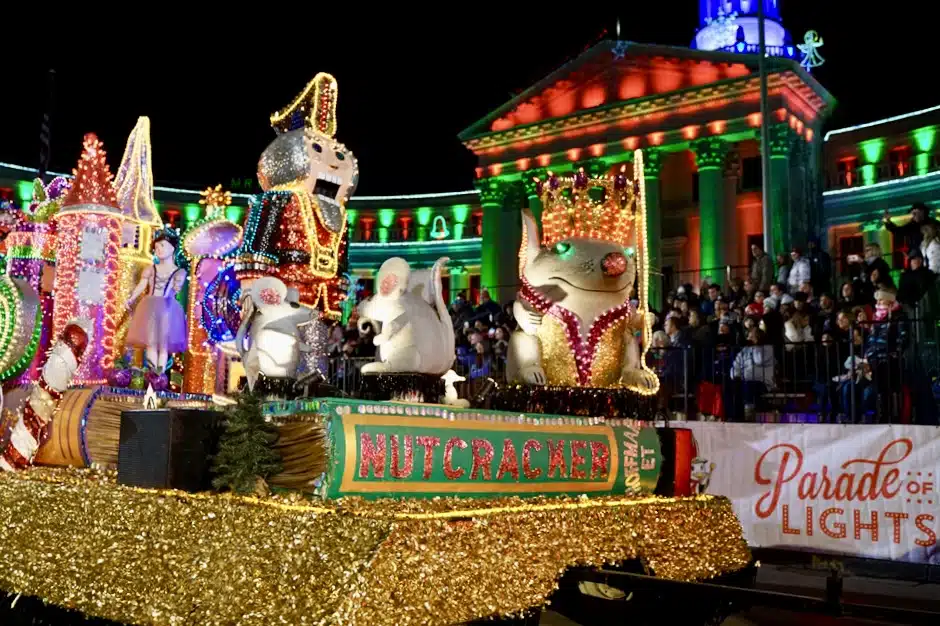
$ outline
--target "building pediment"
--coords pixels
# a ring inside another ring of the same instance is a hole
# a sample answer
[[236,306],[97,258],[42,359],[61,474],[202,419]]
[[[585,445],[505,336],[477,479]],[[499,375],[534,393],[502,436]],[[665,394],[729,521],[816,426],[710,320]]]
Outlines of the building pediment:
[[[478,155],[520,142],[540,142],[551,136],[591,135],[611,124],[628,125],[639,119],[649,120],[669,111],[720,108],[730,102],[747,100],[759,92],[758,59],[756,55],[709,52],[676,47],[604,41],[569,62],[461,133],[460,139]],[[769,58],[771,90],[792,92],[807,123],[830,108],[834,101],[828,92],[793,61]]]

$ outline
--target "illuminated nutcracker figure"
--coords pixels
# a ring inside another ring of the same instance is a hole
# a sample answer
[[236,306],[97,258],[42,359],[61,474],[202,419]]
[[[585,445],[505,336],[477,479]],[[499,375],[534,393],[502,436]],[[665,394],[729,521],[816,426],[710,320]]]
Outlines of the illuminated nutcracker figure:
[[341,303],[345,294],[340,276],[345,263],[346,219],[346,203],[358,184],[358,164],[351,151],[335,140],[336,124],[337,82],[330,74],[319,73],[287,108],[271,116],[271,122],[278,136],[264,151],[258,165],[258,178],[264,192],[253,199],[246,225],[244,240],[237,257],[236,274],[244,291],[252,280],[264,276],[274,276],[298,291],[301,303],[320,310],[325,318],[338,319],[341,315]]
[[103,384],[114,365],[115,341],[118,321],[124,312],[119,297],[122,271],[120,257],[124,218],[119,208],[102,144],[93,133],[84,137],[84,149],[74,173],[75,178],[60,210],[52,219],[56,228],[56,270],[54,287],[53,336],[60,336],[71,319],[85,319],[93,323],[94,339],[72,381],[76,385]]

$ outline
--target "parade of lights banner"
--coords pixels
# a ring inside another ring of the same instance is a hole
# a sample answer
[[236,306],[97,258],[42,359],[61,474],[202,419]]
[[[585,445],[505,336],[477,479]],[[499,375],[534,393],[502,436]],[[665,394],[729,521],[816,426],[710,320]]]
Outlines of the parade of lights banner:
[[383,403],[370,405],[344,406],[329,412],[329,430],[332,438],[326,495],[331,498],[356,495],[366,497],[406,497],[529,495],[582,495],[633,494],[653,492],[661,472],[662,458],[657,430],[640,422],[623,420],[597,424],[588,419],[501,414],[493,411],[443,410],[447,416],[387,414],[383,411],[400,411],[403,405]]
[[694,433],[696,454],[692,473],[699,493],[729,497],[750,546],[786,548],[906,562],[940,564],[938,476],[940,472],[940,430],[930,425],[887,425],[733,424],[690,422],[683,425]]

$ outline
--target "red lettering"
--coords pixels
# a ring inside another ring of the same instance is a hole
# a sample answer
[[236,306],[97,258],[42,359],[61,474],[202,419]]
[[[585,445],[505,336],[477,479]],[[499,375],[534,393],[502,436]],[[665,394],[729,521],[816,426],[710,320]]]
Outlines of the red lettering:
[[390,473],[393,478],[399,479],[408,478],[411,474],[413,470],[414,458],[412,439],[411,435],[404,435],[404,466],[399,468],[399,461],[401,454],[399,439],[399,435],[391,435],[391,462]]
[[566,463],[564,455],[565,440],[558,440],[557,447],[553,445],[553,441],[550,439],[547,441],[549,450],[549,457],[548,478],[552,478],[557,467],[560,478],[567,478],[567,474]]
[[504,475],[508,473],[517,481],[519,480],[519,470],[517,454],[511,439],[505,437],[503,446],[502,457],[497,472],[496,479],[500,480]]
[[369,477],[369,467],[371,467],[375,478],[384,478],[384,473],[386,458],[386,438],[385,434],[377,434],[374,446],[371,437],[368,433],[364,432],[360,434],[360,458],[359,477],[364,479]]
[[886,498],[892,498],[896,496],[902,487],[899,484],[896,489],[891,490],[891,487],[899,480],[900,474],[900,470],[896,468],[888,471],[885,477],[882,488],[882,492]]
[[492,474],[491,465],[494,455],[494,450],[493,446],[489,441],[481,439],[473,439],[471,443],[472,447],[472,460],[471,479],[476,480],[480,475],[482,469],[482,475],[484,480],[491,480]]
[[446,478],[450,480],[456,480],[462,477],[466,471],[462,468],[453,468],[453,451],[455,447],[462,449],[467,449],[467,443],[458,437],[453,437],[445,445],[444,453],[443,470]]
[[857,509],[853,511],[854,527],[854,536],[856,541],[861,540],[861,530],[870,530],[872,543],[876,543],[879,537],[878,512],[873,510],[871,513],[871,522],[866,524],[861,522],[861,511]]
[[607,478],[610,471],[609,466],[610,451],[609,447],[606,443],[599,441],[591,441],[591,448],[592,461],[591,468],[591,479],[601,478],[602,479]]
[[825,483],[828,487],[828,477],[824,475],[823,481],[817,486],[817,480],[818,474],[815,472],[808,472],[802,476],[798,488],[798,497],[803,500],[808,499],[817,499]]
[[[820,499],[843,501],[865,501],[879,499],[889,499],[897,496],[902,487],[899,468],[892,467],[900,464],[910,455],[913,445],[911,439],[901,438],[887,443],[874,460],[861,458],[851,459],[842,464],[837,476],[830,478],[827,465],[822,465],[820,472],[810,472],[800,475],[803,464],[803,454],[799,447],[786,443],[773,446],[762,454],[755,467],[755,482],[760,485],[769,485],[770,489],[761,495],[755,506],[755,514],[761,518],[771,517],[780,502],[782,486],[800,477],[797,483],[797,495],[801,500]],[[906,488],[913,493],[927,485],[911,487],[910,482]],[[864,471],[857,472],[853,466],[863,465]]]
[[922,522],[926,521],[933,522],[935,519],[933,515],[929,514],[921,514],[915,517],[915,524],[920,531],[926,535],[927,539],[916,539],[915,544],[922,547],[931,547],[935,545],[937,541],[937,536],[934,530],[927,526]]
[[785,504],[782,507],[782,527],[783,525],[782,532],[785,534],[800,535],[800,529],[796,528],[791,528],[789,524],[789,505]]
[[538,479],[542,472],[541,468],[532,469],[530,451],[532,450],[541,451],[542,446],[537,440],[529,439],[524,443],[523,450],[523,472],[526,478],[532,480]]
[[[755,506],[755,514],[764,520],[773,514],[779,501],[780,493],[782,486],[794,478],[802,467],[803,459],[801,449],[789,444],[779,444],[770,448],[761,455],[755,468],[755,481],[760,485],[769,485],[773,483],[772,489],[760,497]],[[764,465],[770,454],[778,449],[782,451],[779,468],[774,479],[769,476],[765,477]],[[791,462],[791,458],[795,459],[795,468],[787,475],[787,467]]]
[[854,475],[847,473],[841,473],[837,479],[835,487],[835,497],[836,501],[853,500],[853,493]]
[[838,508],[829,508],[824,511],[820,517],[820,528],[828,537],[836,539],[842,539],[846,537],[846,527],[844,523],[840,522],[834,522],[832,526],[839,532],[837,533],[826,524],[830,515],[835,514],[842,515],[845,510]]
[[885,517],[892,520],[893,524],[893,544],[901,544],[901,522],[909,518],[909,514],[901,512],[884,512]]
[[587,442],[580,440],[572,440],[570,444],[571,452],[571,470],[570,474],[571,478],[580,479],[586,478],[586,472],[582,468],[586,463],[585,457],[580,453],[587,448]]
[[415,437],[417,444],[424,447],[424,458],[423,479],[427,480],[431,478],[433,469],[433,460],[434,448],[440,445],[440,438],[435,436],[428,436],[423,435]]
[[922,491],[925,495],[926,494],[931,491],[932,491],[934,486],[932,482],[924,482],[922,486]]
[[814,532],[813,527],[814,527],[813,508],[812,506],[806,506],[806,536],[813,536]]
[[[888,443],[882,450],[876,460],[862,459],[852,459],[842,464],[843,471],[855,464],[872,465],[874,469],[863,473],[857,490],[853,495],[862,501],[867,500],[873,500],[879,497],[889,498],[895,494],[888,494],[885,490],[887,486],[887,480],[879,480],[879,475],[883,468],[903,462],[910,454],[914,446],[910,439],[902,438]],[[896,445],[904,449],[899,453],[898,458],[889,461],[885,459]],[[851,495],[844,499],[853,500]]]

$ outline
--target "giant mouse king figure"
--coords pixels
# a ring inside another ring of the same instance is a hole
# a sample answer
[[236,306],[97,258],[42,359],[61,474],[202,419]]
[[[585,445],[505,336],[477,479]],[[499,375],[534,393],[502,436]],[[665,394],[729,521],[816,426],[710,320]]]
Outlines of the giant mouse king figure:
[[[520,277],[522,285],[513,309],[519,328],[510,339],[507,369],[509,381],[566,386],[626,388],[646,396],[658,392],[658,377],[646,366],[643,357],[650,340],[650,320],[647,309],[645,205],[641,154],[638,150],[634,162],[634,181],[630,181],[622,170],[618,175],[591,179],[581,170],[568,179],[550,175],[547,181],[538,181],[543,207],[543,234],[540,239],[537,224],[531,213],[523,211],[524,234],[520,254]],[[629,298],[636,282],[639,305],[634,307]]]

